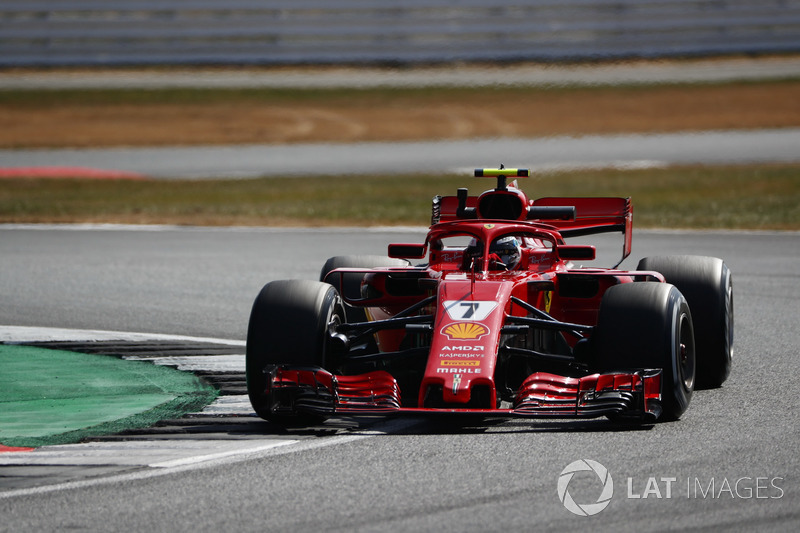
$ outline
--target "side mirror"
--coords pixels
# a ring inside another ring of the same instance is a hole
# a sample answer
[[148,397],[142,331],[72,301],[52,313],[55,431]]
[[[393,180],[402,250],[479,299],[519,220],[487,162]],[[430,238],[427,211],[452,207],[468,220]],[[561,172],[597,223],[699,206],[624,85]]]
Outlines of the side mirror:
[[427,247],[425,244],[390,244],[388,248],[388,254],[390,258],[409,259],[421,259],[426,257]]
[[556,252],[559,258],[569,260],[581,260],[588,261],[596,259],[596,247],[591,245],[558,245],[556,248]]

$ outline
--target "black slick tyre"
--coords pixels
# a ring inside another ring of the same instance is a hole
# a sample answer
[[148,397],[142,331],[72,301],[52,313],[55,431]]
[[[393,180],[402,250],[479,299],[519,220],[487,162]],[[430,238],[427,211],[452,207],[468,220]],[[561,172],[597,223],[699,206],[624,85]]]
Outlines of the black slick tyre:
[[734,329],[734,310],[731,272],[725,263],[719,258],[699,256],[656,256],[642,259],[638,265],[638,270],[649,270],[661,273],[667,282],[677,287],[687,300],[692,313],[697,357],[697,389],[719,388],[728,377],[732,368]]
[[[332,285],[343,295],[349,295],[356,298],[360,293],[363,275],[357,274],[338,276],[332,276],[326,280],[326,278],[331,271],[341,268],[352,268],[369,269],[383,267],[406,267],[410,264],[405,260],[376,255],[352,255],[348,256],[335,256],[328,259],[323,266],[320,273],[320,281],[324,281]],[[363,308],[352,307],[346,306],[347,322],[364,322],[368,320]]]
[[687,302],[678,289],[672,285],[656,282],[638,282],[616,285],[607,290],[601,301],[597,325],[591,340],[596,370],[603,372],[662,368],[662,414],[659,420],[676,420],[685,412],[693,395],[695,376],[695,355],[691,313]]
[[273,414],[270,409],[271,400],[267,392],[267,377],[263,371],[269,365],[289,364],[299,366],[316,366],[325,368],[335,364],[338,346],[331,333],[337,324],[344,321],[344,308],[338,292],[330,285],[314,281],[298,280],[282,280],[268,283],[261,290],[252,307],[248,329],[246,348],[246,375],[248,394],[252,407],[259,416],[270,421],[284,423],[312,423],[320,421],[322,417],[305,415],[294,417]]

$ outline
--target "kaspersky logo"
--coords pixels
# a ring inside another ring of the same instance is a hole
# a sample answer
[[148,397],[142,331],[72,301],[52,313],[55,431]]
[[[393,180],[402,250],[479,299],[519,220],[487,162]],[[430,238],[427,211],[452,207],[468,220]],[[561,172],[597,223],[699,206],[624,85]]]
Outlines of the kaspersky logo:
[[449,340],[476,340],[481,338],[489,333],[489,329],[482,324],[473,322],[454,322],[444,327],[441,331],[441,333],[447,336]]

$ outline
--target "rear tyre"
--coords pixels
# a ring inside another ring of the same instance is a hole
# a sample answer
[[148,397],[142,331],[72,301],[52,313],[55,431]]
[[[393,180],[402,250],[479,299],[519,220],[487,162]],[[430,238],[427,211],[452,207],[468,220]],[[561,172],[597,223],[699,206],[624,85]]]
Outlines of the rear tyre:
[[[320,281],[325,281],[326,276],[332,271],[339,268],[352,268],[369,269],[381,267],[406,267],[410,265],[406,260],[374,255],[352,255],[350,256],[335,256],[328,259],[322,268],[320,275]],[[346,275],[341,277],[333,276],[325,282],[334,286],[341,295],[360,296],[363,275],[358,274]],[[368,320],[363,308],[346,306],[347,322],[364,322]]]
[[607,290],[602,299],[598,317],[598,323],[592,338],[597,370],[604,372],[648,368],[662,368],[662,420],[677,420],[687,410],[694,389],[695,371],[695,353],[691,314],[686,300],[677,288],[671,285],[657,282],[638,282],[616,285]]
[[730,375],[733,354],[734,314],[731,272],[721,259],[711,257],[693,256],[658,256],[641,259],[637,269],[655,271],[661,273],[667,282],[677,287],[687,300],[692,313],[697,357],[697,388],[719,388]]
[[324,368],[335,364],[340,346],[331,334],[337,325],[344,321],[344,309],[340,296],[334,287],[319,282],[300,280],[280,280],[266,284],[257,297],[252,308],[248,329],[246,349],[246,375],[248,395],[255,412],[264,419],[285,424],[313,424],[325,419],[321,416],[301,415],[294,417],[276,415],[270,411],[271,400],[267,391],[267,377],[264,371],[266,366],[282,364],[318,366]]

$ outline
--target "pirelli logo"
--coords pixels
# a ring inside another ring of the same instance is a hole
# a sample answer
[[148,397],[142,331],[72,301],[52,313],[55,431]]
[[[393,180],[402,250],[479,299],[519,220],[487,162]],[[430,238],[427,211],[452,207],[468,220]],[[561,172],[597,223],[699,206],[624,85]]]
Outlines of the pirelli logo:
[[480,360],[445,360],[440,363],[441,366],[454,367],[476,367],[480,366]]

